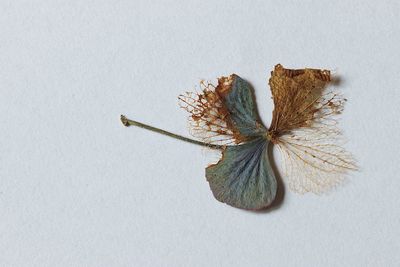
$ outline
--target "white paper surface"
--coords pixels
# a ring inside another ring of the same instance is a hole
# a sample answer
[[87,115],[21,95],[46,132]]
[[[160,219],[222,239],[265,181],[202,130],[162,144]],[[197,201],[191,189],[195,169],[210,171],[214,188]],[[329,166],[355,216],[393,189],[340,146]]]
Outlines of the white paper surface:
[[[0,8],[0,266],[400,266],[400,179],[399,175],[400,33],[399,19],[400,5],[398,1],[299,1],[285,4],[280,1],[16,1],[1,0]],[[289,68],[311,67],[332,69],[343,79],[339,87],[348,100],[340,125],[348,140],[347,147],[357,158],[362,171],[353,174],[345,185],[325,196],[297,195],[287,190],[280,207],[269,212],[255,213],[232,208],[215,200],[204,177],[204,168],[217,158],[202,148],[137,128],[124,128],[118,119],[120,114],[187,136],[186,112],[178,108],[177,97],[182,92],[193,89],[201,79],[211,79],[234,72],[251,82],[255,88],[259,111],[265,124],[269,124],[273,107],[267,80],[273,67],[278,62]]]

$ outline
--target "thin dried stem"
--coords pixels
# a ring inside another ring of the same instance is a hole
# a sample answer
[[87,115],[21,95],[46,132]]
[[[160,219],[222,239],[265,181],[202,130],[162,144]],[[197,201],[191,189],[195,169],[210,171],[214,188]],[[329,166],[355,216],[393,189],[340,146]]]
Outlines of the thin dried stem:
[[162,134],[173,138],[187,142],[198,145],[204,146],[209,148],[214,149],[222,150],[225,146],[218,145],[212,144],[207,143],[195,140],[179,135],[160,129],[155,127],[138,122],[127,118],[123,115],[121,115],[120,119],[123,124],[127,127],[132,126],[136,126],[142,128]]

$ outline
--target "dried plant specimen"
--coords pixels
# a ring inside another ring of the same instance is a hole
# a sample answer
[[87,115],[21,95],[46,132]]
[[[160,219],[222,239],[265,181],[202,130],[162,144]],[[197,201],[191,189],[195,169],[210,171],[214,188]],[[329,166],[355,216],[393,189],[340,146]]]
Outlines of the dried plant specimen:
[[340,131],[337,127],[337,117],[343,110],[345,99],[338,93],[326,87],[331,80],[330,71],[309,68],[296,70],[286,69],[278,64],[271,73],[270,84],[274,105],[272,122],[268,129],[263,125],[258,115],[250,84],[235,74],[219,78],[217,86],[202,82],[202,92],[198,93],[189,92],[179,96],[180,106],[190,113],[189,119],[190,133],[200,141],[173,134],[120,116],[125,126],[135,125],[186,141],[221,150],[223,155],[218,162],[206,167],[206,177],[216,199],[238,208],[253,210],[258,210],[269,206],[276,197],[277,183],[274,172],[271,167],[267,150],[270,145],[277,145],[283,158],[285,172],[284,176],[288,181],[290,190],[300,193],[312,192],[319,194],[327,191],[341,182],[348,171],[357,169],[352,155],[340,146],[342,141]]

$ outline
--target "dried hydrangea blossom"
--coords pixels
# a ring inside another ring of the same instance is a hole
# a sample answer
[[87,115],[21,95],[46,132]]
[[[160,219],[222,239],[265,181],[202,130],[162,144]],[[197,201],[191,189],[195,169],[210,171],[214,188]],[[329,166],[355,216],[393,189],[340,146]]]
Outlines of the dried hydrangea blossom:
[[125,126],[134,125],[163,133],[176,138],[216,149],[222,150],[222,157],[218,162],[206,167],[206,178],[215,197],[220,201],[238,208],[257,210],[269,206],[275,198],[277,190],[277,182],[271,166],[267,150],[270,145],[277,145],[284,160],[285,177],[288,181],[290,189],[298,193],[312,192],[318,194],[327,191],[342,181],[345,173],[356,168],[352,155],[341,147],[341,134],[337,126],[336,116],[342,112],[345,99],[338,93],[326,88],[331,79],[329,70],[307,69],[292,70],[283,68],[279,63],[273,70],[269,81],[274,103],[273,117],[269,129],[263,125],[258,115],[251,87],[248,82],[234,74],[219,78],[217,86],[205,82],[201,83],[202,92],[198,93],[189,92],[179,96],[180,106],[190,113],[189,119],[190,133],[201,141],[194,140],[171,133],[121,117]]

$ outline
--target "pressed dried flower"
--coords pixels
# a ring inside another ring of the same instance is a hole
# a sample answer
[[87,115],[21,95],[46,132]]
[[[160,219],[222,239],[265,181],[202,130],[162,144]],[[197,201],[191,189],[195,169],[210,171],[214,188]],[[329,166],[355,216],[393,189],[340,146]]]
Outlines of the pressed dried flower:
[[274,105],[272,121],[270,127],[266,128],[259,118],[250,84],[235,74],[219,78],[217,86],[201,81],[202,93],[189,92],[179,96],[180,106],[190,113],[189,119],[190,133],[201,141],[194,140],[171,133],[121,117],[125,126],[134,125],[156,131],[176,138],[216,149],[222,150],[222,157],[218,162],[206,167],[206,176],[215,198],[234,207],[253,210],[263,209],[271,204],[276,197],[277,182],[270,164],[268,149],[269,145],[277,145],[284,161],[284,177],[288,179],[290,189],[298,193],[312,192],[318,194],[327,191],[342,181],[346,172],[357,168],[351,154],[340,146],[341,134],[337,126],[336,116],[342,112],[345,99],[335,91],[326,89],[331,80],[330,71],[315,69],[285,69],[279,63],[271,73],[270,84]]

